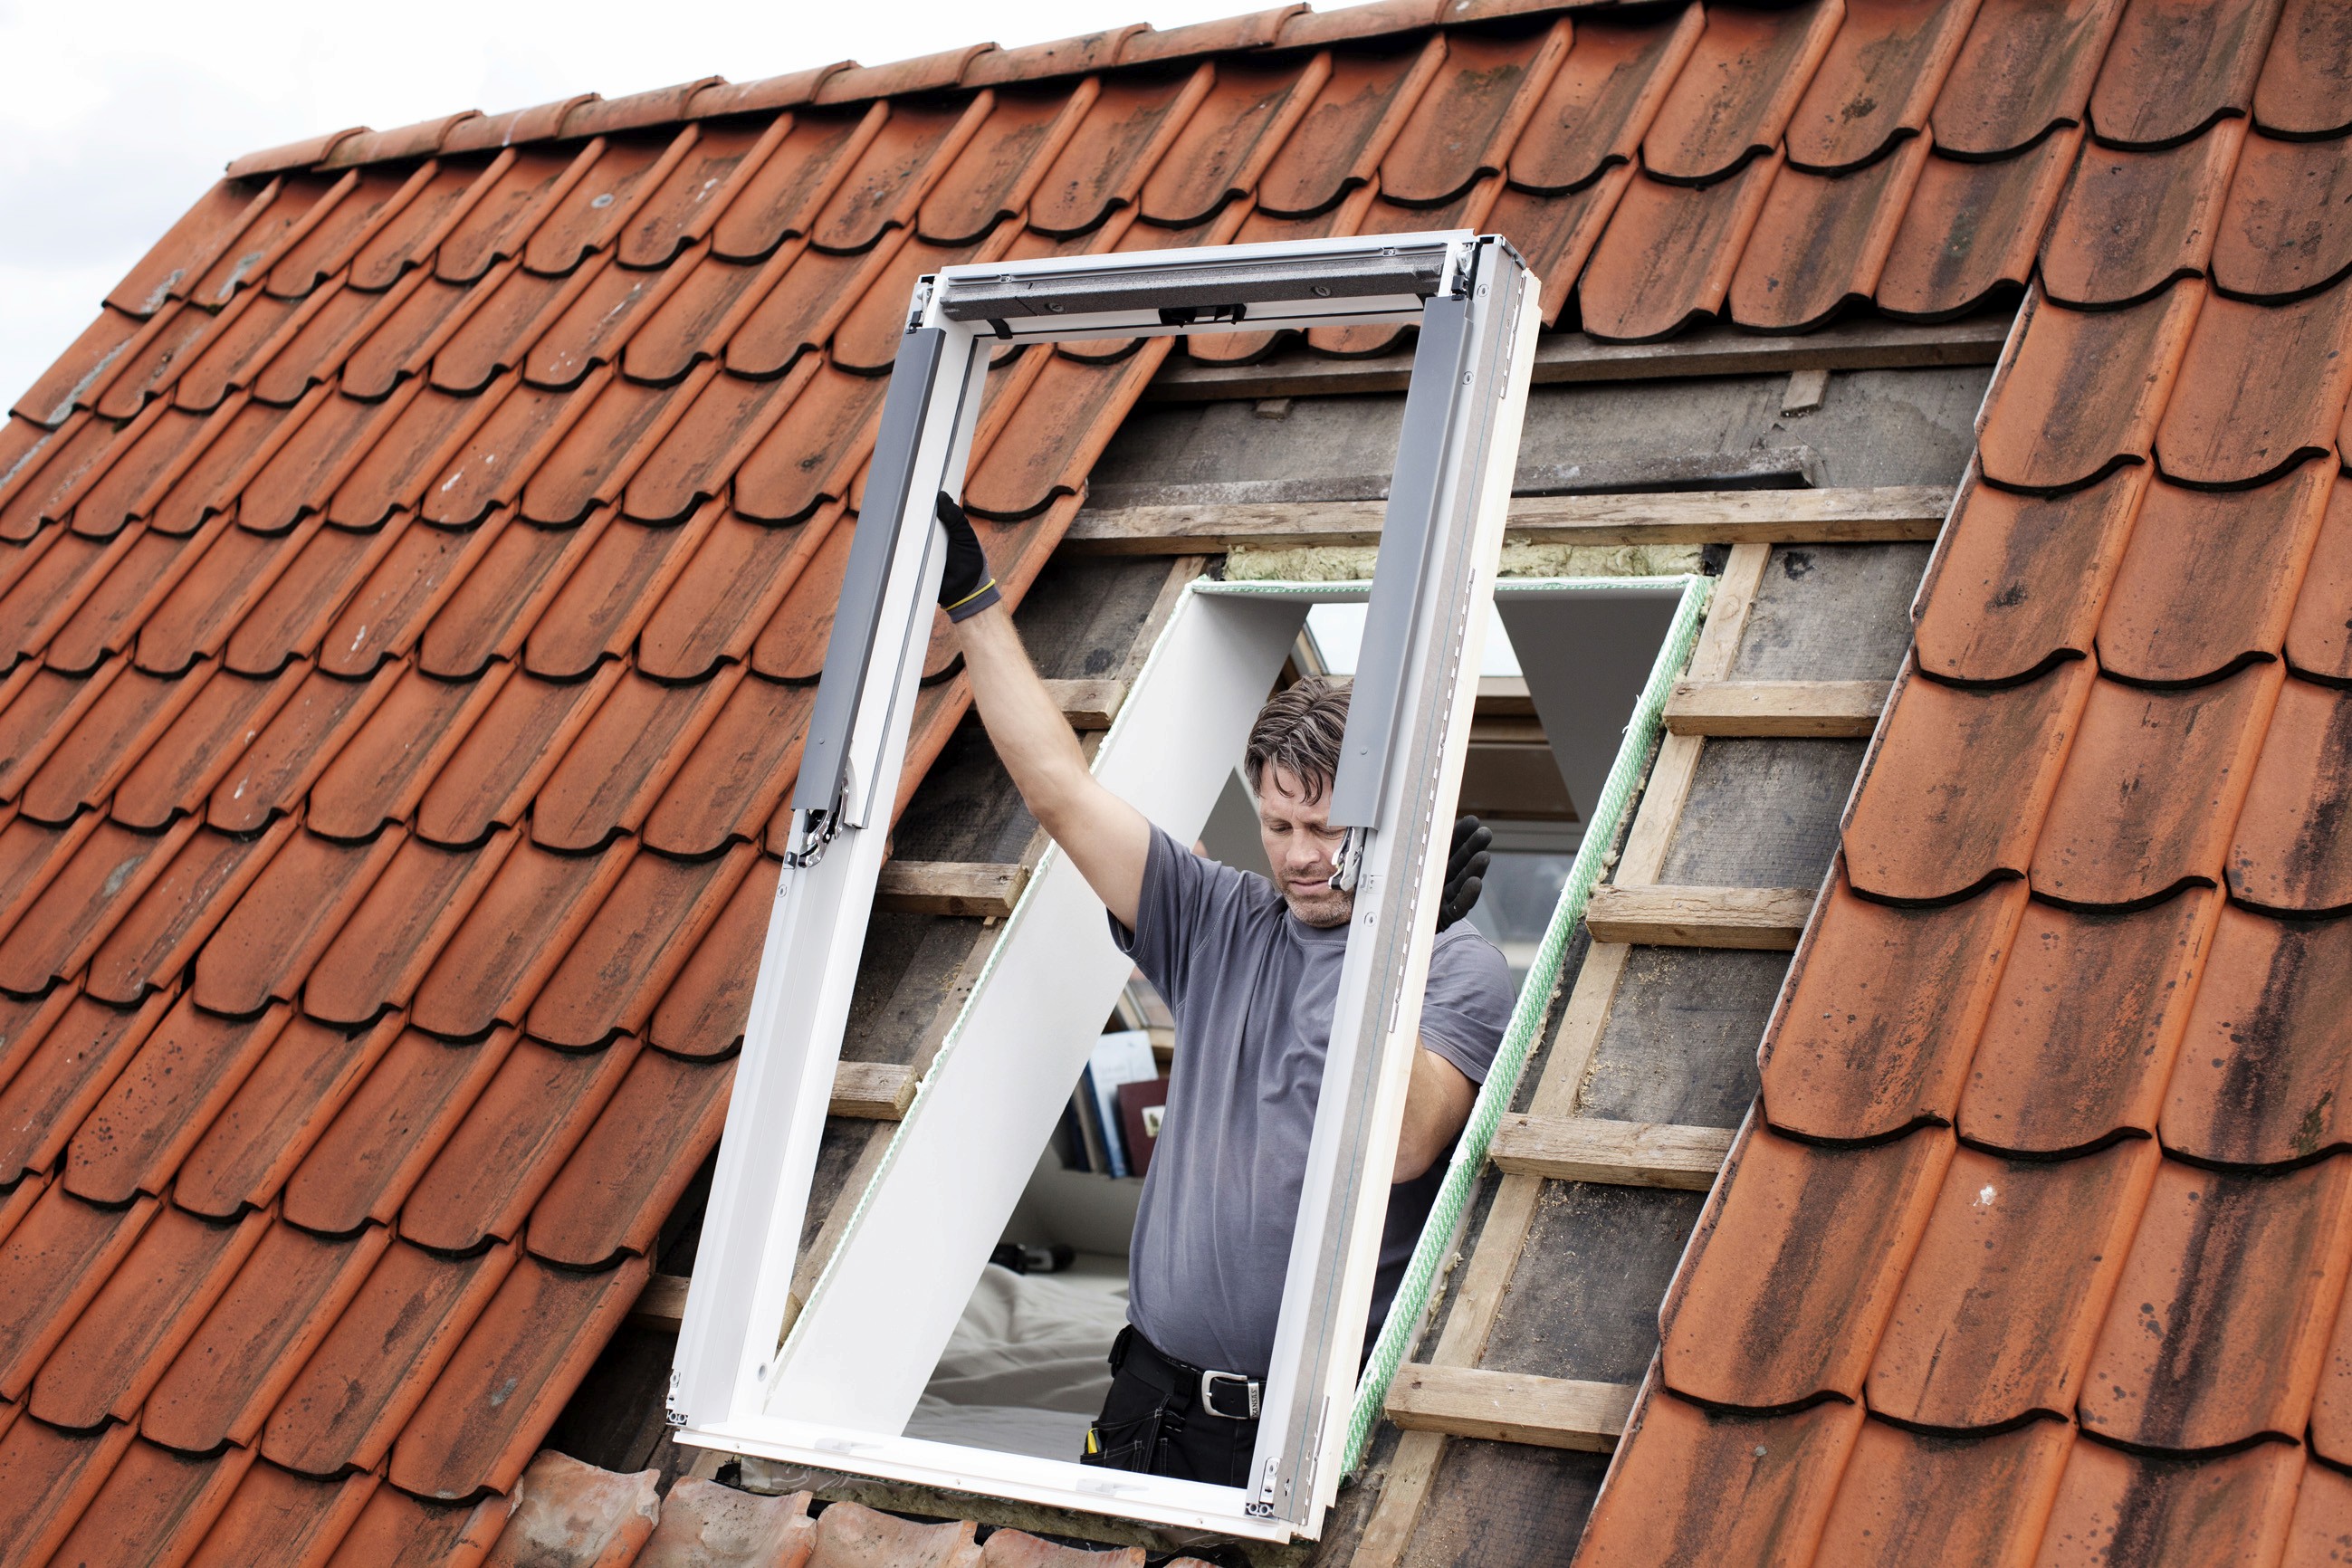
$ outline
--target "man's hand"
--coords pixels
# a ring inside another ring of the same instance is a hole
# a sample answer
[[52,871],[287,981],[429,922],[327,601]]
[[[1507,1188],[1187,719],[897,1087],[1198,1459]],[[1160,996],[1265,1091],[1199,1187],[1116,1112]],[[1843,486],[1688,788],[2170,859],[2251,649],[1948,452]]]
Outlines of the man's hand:
[[1491,861],[1489,848],[1494,835],[1473,815],[1465,815],[1455,823],[1436,926],[1441,931],[1465,917],[1477,901],[1483,889],[1483,877]]
[[937,497],[934,512],[945,531],[947,544],[945,565],[939,594],[939,603],[951,622],[960,622],[999,602],[1001,597],[982,545],[965,510],[942,490]]

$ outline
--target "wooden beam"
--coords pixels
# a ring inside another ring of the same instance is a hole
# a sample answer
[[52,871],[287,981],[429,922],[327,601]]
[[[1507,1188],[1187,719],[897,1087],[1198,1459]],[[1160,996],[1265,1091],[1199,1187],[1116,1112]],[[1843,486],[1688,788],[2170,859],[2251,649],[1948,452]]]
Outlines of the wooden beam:
[[1721,737],[1849,738],[1871,735],[1892,684],[1885,681],[1707,681],[1685,679],[1675,684],[1664,709],[1664,726],[1671,733]]
[[647,1279],[628,1315],[628,1321],[635,1325],[675,1333],[679,1331],[689,1283],[688,1277],[656,1273]]
[[1816,897],[1813,889],[1725,888],[1655,885],[1631,888],[1612,886],[1596,889],[1587,905],[1586,922],[1595,942],[1717,949],[1794,950]]
[[900,1121],[913,1097],[918,1080],[911,1068],[895,1064],[842,1062],[837,1064],[828,1114],[868,1121]]
[[[1537,544],[1820,543],[1933,540],[1951,503],[1952,491],[1934,485],[1809,489],[1750,489],[1513,498],[1507,521],[1507,541]],[[1141,505],[1082,511],[1064,538],[1064,548],[1079,553],[1214,554],[1240,548],[1275,549],[1377,545],[1386,502],[1357,501],[1212,502]]]
[[[1917,324],[1874,320],[1853,321],[1797,336],[1765,336],[1718,325],[1684,333],[1667,342],[1636,344],[1601,342],[1579,332],[1548,333],[1538,340],[1531,378],[1538,385],[1717,375],[1761,374],[1994,363],[2012,324],[2011,313],[1994,310],[1943,323]],[[1249,364],[1218,364],[1171,355],[1147,386],[1144,400],[1193,402],[1404,391],[1410,381],[1412,353],[1409,348],[1363,359],[1334,359],[1295,349]]]
[[1704,1191],[1711,1187],[1735,1138],[1735,1129],[1621,1121],[1596,1118],[1524,1115],[1508,1116],[1498,1125],[1488,1155],[1502,1171],[1557,1179],[1619,1185]]
[[1107,731],[1125,700],[1129,688],[1124,680],[1106,679],[1056,679],[1045,681],[1046,688],[1073,726],[1081,731]]
[[1010,914],[1029,877],[1029,868],[1020,864],[892,861],[883,867],[877,882],[877,907],[896,911],[956,916],[1001,918]]
[[1402,1428],[1550,1447],[1601,1452],[1612,1451],[1630,1415],[1637,1391],[1635,1385],[1559,1379],[1474,1368],[1411,1364],[1400,1369],[1389,1390],[1386,1416]]

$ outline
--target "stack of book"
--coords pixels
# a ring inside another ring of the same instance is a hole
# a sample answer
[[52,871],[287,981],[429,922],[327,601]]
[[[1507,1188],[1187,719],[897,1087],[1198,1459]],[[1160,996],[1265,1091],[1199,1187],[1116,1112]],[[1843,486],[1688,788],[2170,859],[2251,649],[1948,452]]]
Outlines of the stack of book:
[[1091,1055],[1058,1130],[1056,1141],[1061,1162],[1066,1167],[1115,1177],[1141,1177],[1148,1168],[1167,1097],[1167,1080],[1161,1077],[1148,1029],[1104,1034]]

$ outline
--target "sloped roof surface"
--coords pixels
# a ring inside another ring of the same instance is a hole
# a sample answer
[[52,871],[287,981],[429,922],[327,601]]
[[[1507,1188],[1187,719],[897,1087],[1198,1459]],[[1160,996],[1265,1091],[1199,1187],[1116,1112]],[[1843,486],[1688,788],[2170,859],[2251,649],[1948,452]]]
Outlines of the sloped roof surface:
[[[2249,1421],[2309,1406],[2343,1265],[2328,1077],[2284,1022],[2184,1110],[2184,1075],[2032,1134],[2001,1130],[2062,1110],[2035,1077],[2082,1058],[2015,1026],[2006,1073],[1966,1100],[1981,1019],[2021,1016],[1987,972],[2020,920],[2087,952],[2104,1020],[2137,998],[2160,1051],[2108,1039],[2119,1060],[2170,1061],[2204,942],[2236,943],[2320,984],[2331,928],[2278,917],[2352,904],[2329,838],[2351,530],[2322,528],[2344,378],[2338,142],[2352,89],[2332,9],[2251,4],[2005,0],[1561,12],[1473,0],[1390,1],[729,83],[331,136],[244,160],[157,245],[0,435],[0,1564],[39,1563],[87,1529],[123,1553],[211,1563],[430,1563],[479,1550],[541,1437],[647,1276],[654,1235],[718,1134],[793,763],[903,302],[919,272],[966,259],[1461,226],[1505,232],[1545,277],[1547,319],[1611,339],[1654,339],[1704,319],[1798,331],[1854,303],[1932,319],[2025,282],[2042,240],[2048,294],[2006,372],[1908,681],[1847,840],[1856,898],[1836,900],[1812,944],[1912,942],[1949,981],[1916,1047],[1847,1051],[1776,1032],[1767,1104],[1724,1204],[1791,1192],[1836,1244],[1794,1278],[1702,1248],[1674,1302],[1664,1382],[1726,1407],[1832,1402],[1765,1418],[1816,1458],[1787,1497],[1830,1504],[1881,1332],[1937,1238],[1953,1135],[2046,1154],[2137,1129],[2227,1171],[2155,1161],[2144,1142],[2030,1169],[2105,1193],[2129,1279],[2200,1257],[2199,1216],[2251,1215],[2215,1289],[2294,1278],[2295,1354],[2259,1362],[2293,1384]],[[1091,462],[1167,353],[1166,341],[1029,349],[993,377],[967,494],[1016,597],[1075,516]],[[1659,1393],[1594,1532],[1603,1555],[1746,1489],[1684,1495],[1738,1420]],[[2157,1384],[2083,1421],[2147,1448],[2207,1447],[2233,1374],[2184,1352],[2195,1385]],[[965,697],[936,647],[908,787],[946,741]],[[1719,1330],[1750,1311],[1819,1343],[1748,1358]],[[2140,1486],[2157,1461],[2083,1445],[2080,1473]],[[1380,353],[1400,335],[1384,326],[1310,334],[1311,353]],[[2324,997],[2252,984],[2265,1018],[2326,1018]],[[2167,1307],[2163,1331],[2237,1343],[2248,1331]],[[2095,1244],[2026,1226],[2018,1245],[2071,1267]],[[2063,1466],[2051,1421],[1993,1443]],[[1234,360],[1275,346],[1244,333],[1173,351]],[[2227,1461],[2302,1464],[2282,1443]]]
[[2315,1564],[2341,1562],[2352,1535],[2352,1323],[2338,1315],[2352,1253],[2347,1021],[2352,1003],[2352,489],[2339,485],[2352,368],[2352,232],[2339,192],[2352,174],[2352,29],[2339,7],[2292,3],[2004,5],[1987,0],[1972,38],[2004,16],[2013,32],[2005,119],[1950,102],[1979,51],[1967,45],[1929,123],[1971,153],[2029,142],[2081,147],[2042,244],[2037,283],[1986,402],[1975,460],[1916,609],[1916,644],[1844,821],[1840,858],[1761,1048],[1762,1093],[1662,1308],[1662,1351],[1584,1541],[1579,1563]]

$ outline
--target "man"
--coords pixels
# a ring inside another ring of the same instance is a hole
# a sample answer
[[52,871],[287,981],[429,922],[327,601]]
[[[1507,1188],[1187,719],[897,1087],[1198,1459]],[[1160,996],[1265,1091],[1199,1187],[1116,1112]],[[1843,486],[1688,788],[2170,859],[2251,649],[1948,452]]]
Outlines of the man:
[[[1233,1486],[1247,1483],[1262,1382],[1268,1371],[1353,900],[1328,884],[1343,836],[1327,819],[1346,714],[1345,689],[1305,680],[1270,700],[1252,730],[1244,758],[1273,881],[1197,857],[1094,779],[1069,726],[1026,657],[966,514],[944,494],[936,508],[949,542],[940,600],[955,626],[980,717],[1025,805],[1107,905],[1116,939],[1172,1008],[1179,1039],[1164,1121],[1143,1191],[1131,1249],[1129,1324],[1112,1351],[1113,1386],[1087,1441],[1086,1462]],[[1457,921],[1475,900],[1488,835],[1467,818],[1457,829],[1392,1183],[1369,1333],[1383,1321],[1459,1133],[1498,1046],[1515,997],[1502,954]]]

